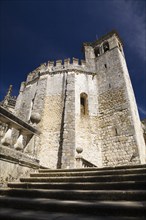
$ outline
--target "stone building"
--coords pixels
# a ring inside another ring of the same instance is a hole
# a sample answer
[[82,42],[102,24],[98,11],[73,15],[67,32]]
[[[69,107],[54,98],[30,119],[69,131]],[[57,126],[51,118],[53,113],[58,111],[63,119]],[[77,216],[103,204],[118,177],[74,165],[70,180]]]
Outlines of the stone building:
[[[142,164],[146,162],[146,151],[142,128],[132,87],[129,75],[123,50],[123,45],[121,39],[116,31],[112,31],[94,42],[83,44],[83,52],[85,56],[85,60],[80,61],[74,57],[71,63],[70,59],[58,60],[55,63],[51,61],[40,66],[29,74],[25,82],[22,82],[13,113],[16,117],[39,131],[39,135],[34,135],[26,141],[26,138],[22,138],[22,135],[12,128],[11,136],[16,140],[18,138],[22,145],[18,150],[27,155],[31,155],[40,161],[41,166],[52,168],[73,168],[77,167],[78,159],[98,167],[134,164]],[[13,141],[14,146],[7,144],[11,148],[17,148]],[[5,145],[5,136],[3,136],[2,144]]]

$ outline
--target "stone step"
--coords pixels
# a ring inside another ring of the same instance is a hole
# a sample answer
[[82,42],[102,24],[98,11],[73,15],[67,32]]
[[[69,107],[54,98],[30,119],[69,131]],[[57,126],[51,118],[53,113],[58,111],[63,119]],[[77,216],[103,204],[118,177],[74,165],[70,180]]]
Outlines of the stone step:
[[146,200],[146,191],[142,190],[116,190],[90,190],[61,190],[57,189],[53,190],[54,189],[48,190],[40,189],[4,189],[0,188],[0,195],[3,196],[19,197],[23,198],[27,197],[28,198],[43,198],[69,200],[97,200],[102,200],[106,201],[107,200],[116,201],[120,200],[131,201],[138,201],[142,200],[142,201]]
[[30,177],[49,177],[66,176],[91,176],[108,175],[112,174],[116,175],[125,174],[135,174],[146,173],[146,168],[135,168],[133,169],[119,169],[113,170],[115,169],[111,170],[98,170],[84,171],[64,172],[46,172],[48,171],[37,173],[30,173]]
[[85,182],[80,183],[82,182],[67,183],[61,182],[53,183],[55,182],[47,183],[43,183],[23,182],[25,183],[19,182],[10,182],[8,183],[8,187],[15,188],[34,189],[64,189],[69,190],[73,189],[92,190],[130,190],[145,190],[146,188],[146,181],[124,181],[120,182],[116,181],[118,182],[97,182],[95,183]]
[[20,181],[23,182],[100,182],[105,182],[122,181],[132,181],[130,180],[141,181],[146,180],[146,174],[124,174],[122,175],[109,175],[91,176],[87,176],[80,177],[76,176],[70,177],[36,177],[20,178]]
[[[115,220],[134,219],[143,219],[146,214],[146,165],[135,166],[110,168],[100,168],[102,169],[95,168],[79,169],[65,170],[53,170],[43,169],[39,170],[39,173],[31,173],[29,178],[20,178],[21,182],[7,183],[10,188],[4,189],[0,189],[0,204],[2,212],[0,212],[0,218],[5,219],[11,219],[12,215],[15,219],[22,219],[20,220],[29,219],[34,220],[41,219],[54,219],[58,218],[63,220],[76,219],[100,220],[111,219]],[[13,214],[8,214],[11,209]],[[14,213],[16,209],[18,213]],[[23,213],[21,218],[20,213]],[[32,213],[29,216],[28,213]]]
[[102,170],[102,171],[106,170],[110,170],[125,169],[133,169],[140,168],[140,169],[142,168],[146,168],[146,164],[140,164],[138,165],[126,165],[122,166],[110,167],[104,167],[100,168],[96,167],[87,168],[71,169],[39,169],[39,172],[75,172],[84,171],[82,172],[87,171],[97,171]]
[[1,208],[0,213],[0,219],[5,220],[43,220],[79,220],[145,220],[145,217],[127,217],[121,216],[123,217],[118,216],[118,219],[117,218],[117,216],[98,216],[75,214],[56,213],[52,213],[39,211],[35,211],[29,210],[30,211],[24,210],[24,211],[22,210],[6,208]]
[[0,206],[3,208],[7,207],[8,208],[16,209],[21,210],[28,210],[39,211],[37,210],[53,212],[58,213],[56,212],[67,213],[73,213],[77,214],[78,213],[90,214],[97,216],[116,216],[119,220],[119,216],[123,216],[128,217],[126,216],[135,217],[142,217],[146,216],[146,202],[144,201],[95,201],[91,202],[85,201],[70,201],[66,200],[46,199],[43,198],[39,199],[35,198],[35,199],[22,198],[8,197],[0,197]]

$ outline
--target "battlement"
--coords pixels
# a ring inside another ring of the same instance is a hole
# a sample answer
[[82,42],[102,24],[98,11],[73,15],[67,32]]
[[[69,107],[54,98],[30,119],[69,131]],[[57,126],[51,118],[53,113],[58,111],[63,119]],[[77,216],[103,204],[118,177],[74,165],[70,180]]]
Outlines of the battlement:
[[84,60],[81,60],[81,61],[78,59],[73,57],[72,60],[72,62],[70,58],[64,59],[63,61],[61,60],[56,60],[56,62],[52,61],[48,61],[47,66],[46,64],[46,69],[49,70],[54,71],[60,69],[68,68],[69,66],[73,68],[74,67],[80,67],[78,68],[83,67],[85,67],[86,63]]
[[68,69],[73,69],[82,70],[87,70],[86,65],[86,61],[84,60],[80,60],[76,58],[73,57],[72,60],[69,58],[63,60],[49,61],[46,63],[41,64],[40,66],[28,74],[28,76],[26,81],[27,83],[38,78],[39,76],[43,74],[47,74],[51,73],[52,74],[56,72],[61,71]]

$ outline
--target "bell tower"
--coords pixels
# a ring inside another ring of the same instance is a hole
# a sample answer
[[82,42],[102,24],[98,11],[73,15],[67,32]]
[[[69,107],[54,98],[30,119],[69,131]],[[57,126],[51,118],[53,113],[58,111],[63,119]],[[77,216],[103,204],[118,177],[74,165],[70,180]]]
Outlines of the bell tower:
[[96,41],[91,43],[85,43],[84,46],[86,62],[91,64],[95,66],[95,70],[97,78],[98,86],[98,106],[99,134],[99,138],[101,142],[102,153],[102,157],[103,165],[107,166],[131,163],[144,163],[145,159],[145,145],[142,130],[135,99],[134,94],[129,75],[124,54],[123,49],[123,44],[121,39],[116,31],[113,31],[102,37]]

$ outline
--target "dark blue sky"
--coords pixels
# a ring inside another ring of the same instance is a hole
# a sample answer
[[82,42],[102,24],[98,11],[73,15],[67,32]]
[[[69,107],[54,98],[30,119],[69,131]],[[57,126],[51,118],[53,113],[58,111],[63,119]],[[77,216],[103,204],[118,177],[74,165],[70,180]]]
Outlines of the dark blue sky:
[[63,0],[21,0],[17,1],[11,0],[0,0],[0,100],[3,98],[10,84],[13,84],[13,95],[17,95],[19,90],[20,83],[26,80],[27,74],[43,63],[49,60],[53,60],[76,57],[77,58],[82,59],[83,55],[81,51],[82,43],[87,41],[91,42],[96,40],[96,36],[100,37],[115,28],[119,33],[124,43],[124,49],[128,67],[134,90],[141,118],[146,118],[146,41],[146,0]]

